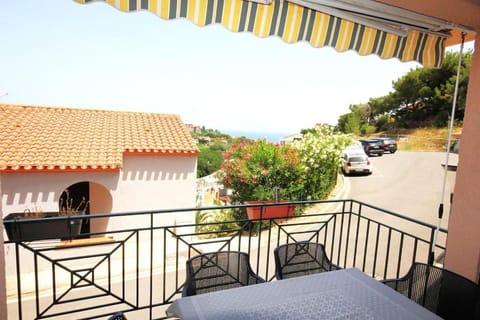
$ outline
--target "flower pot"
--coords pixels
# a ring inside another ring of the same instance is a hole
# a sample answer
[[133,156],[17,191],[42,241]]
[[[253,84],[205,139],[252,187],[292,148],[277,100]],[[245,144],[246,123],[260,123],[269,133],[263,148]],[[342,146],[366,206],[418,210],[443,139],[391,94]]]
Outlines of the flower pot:
[[[50,239],[68,239],[80,234],[82,222],[83,219],[70,219],[66,216],[60,216],[58,212],[43,212],[41,217],[31,217],[27,216],[23,213],[12,213],[3,218],[4,228],[5,228],[9,241],[28,241]],[[49,219],[55,217],[62,217],[65,219]]]
[[245,201],[245,203],[250,205],[255,204],[259,206],[254,207],[250,207],[246,208],[248,217],[250,220],[267,219],[285,219],[294,215],[296,207],[300,206],[295,204],[283,205],[262,206],[260,205],[267,204],[291,202],[288,200],[282,200],[278,202],[270,201]]

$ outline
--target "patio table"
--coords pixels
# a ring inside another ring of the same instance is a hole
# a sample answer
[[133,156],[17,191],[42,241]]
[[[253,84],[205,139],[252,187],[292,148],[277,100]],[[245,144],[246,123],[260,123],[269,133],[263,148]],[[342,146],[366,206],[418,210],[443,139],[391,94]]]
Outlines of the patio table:
[[167,315],[187,320],[192,319],[307,319],[377,319],[381,320],[430,319],[441,319],[441,318],[356,268],[351,268],[253,285],[180,298],[172,303],[166,311]]

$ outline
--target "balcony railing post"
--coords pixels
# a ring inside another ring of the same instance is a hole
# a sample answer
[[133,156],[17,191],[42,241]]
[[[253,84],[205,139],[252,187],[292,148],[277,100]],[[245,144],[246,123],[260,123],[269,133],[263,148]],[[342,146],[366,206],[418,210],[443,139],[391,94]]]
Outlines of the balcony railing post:
[[434,258],[434,253],[435,247],[434,249],[435,243],[435,228],[432,227],[431,230],[430,240],[429,247],[428,263],[429,265],[433,265],[435,257]]
[[17,285],[17,289],[18,309],[18,320],[22,320],[22,293],[21,278],[20,261],[19,246],[19,242],[15,242],[15,259],[16,267]]

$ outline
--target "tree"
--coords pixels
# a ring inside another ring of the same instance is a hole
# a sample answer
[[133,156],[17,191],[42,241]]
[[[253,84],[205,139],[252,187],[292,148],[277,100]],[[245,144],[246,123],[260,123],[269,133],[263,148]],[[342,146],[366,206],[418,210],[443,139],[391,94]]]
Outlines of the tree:
[[[367,104],[350,105],[350,112],[339,117],[338,128],[344,132],[357,133],[365,130],[365,124],[374,125],[381,130],[392,127],[411,128],[426,126],[442,127],[447,125],[454,96],[458,59],[458,53],[448,52],[445,57],[443,66],[439,69],[417,68],[412,70],[392,83],[394,91],[382,97],[371,98]],[[462,62],[460,72],[459,87],[455,120],[463,121],[467,87],[472,55],[472,51],[465,53]]]
[[367,123],[369,115],[368,105],[349,105],[350,113],[344,114],[340,116],[337,127],[341,132],[345,133],[360,134],[362,125]]
[[216,150],[209,147],[204,147],[200,146],[200,152],[197,159],[197,177],[203,177],[211,174],[220,169],[221,165],[223,161],[223,150]]
[[[396,101],[399,107],[395,115],[397,125],[404,127],[411,127],[430,126],[441,127],[447,125],[453,100],[458,61],[458,53],[450,53],[446,54],[442,68],[436,69],[418,68],[410,72],[392,84],[396,93]],[[455,116],[456,120],[463,120],[467,87],[472,53],[468,51],[464,57],[460,71],[459,88],[457,104],[457,112]]]

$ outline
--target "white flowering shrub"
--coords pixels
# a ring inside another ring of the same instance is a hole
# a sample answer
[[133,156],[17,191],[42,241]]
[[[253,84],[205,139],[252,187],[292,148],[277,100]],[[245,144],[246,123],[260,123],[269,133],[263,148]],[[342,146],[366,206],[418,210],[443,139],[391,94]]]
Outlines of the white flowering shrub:
[[315,129],[305,134],[302,140],[294,142],[294,146],[299,152],[301,161],[304,166],[305,174],[303,185],[306,199],[324,199],[330,192],[336,184],[342,151],[355,140],[353,135],[340,133],[331,125],[324,124],[315,126]]

